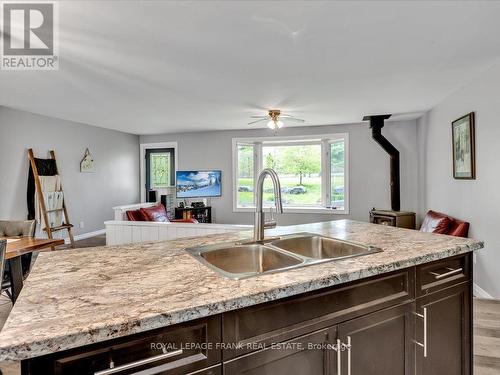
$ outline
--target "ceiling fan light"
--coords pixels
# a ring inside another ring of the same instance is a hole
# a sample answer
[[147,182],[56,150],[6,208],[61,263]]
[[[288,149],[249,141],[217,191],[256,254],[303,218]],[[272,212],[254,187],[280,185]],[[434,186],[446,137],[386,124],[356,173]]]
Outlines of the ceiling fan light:
[[274,130],[276,127],[276,125],[274,121],[272,120],[271,120],[267,123],[267,127],[272,130]]
[[283,122],[278,120],[276,123],[277,128],[282,128],[284,124]]

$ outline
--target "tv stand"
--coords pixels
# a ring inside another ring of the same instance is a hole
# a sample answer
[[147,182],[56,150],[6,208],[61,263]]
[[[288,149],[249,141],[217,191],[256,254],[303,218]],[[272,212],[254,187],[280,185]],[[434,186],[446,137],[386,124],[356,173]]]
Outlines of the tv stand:
[[178,207],[175,208],[175,219],[187,219],[192,218],[196,219],[199,223],[212,223],[212,219],[211,208],[209,205],[204,207],[186,207],[182,208]]

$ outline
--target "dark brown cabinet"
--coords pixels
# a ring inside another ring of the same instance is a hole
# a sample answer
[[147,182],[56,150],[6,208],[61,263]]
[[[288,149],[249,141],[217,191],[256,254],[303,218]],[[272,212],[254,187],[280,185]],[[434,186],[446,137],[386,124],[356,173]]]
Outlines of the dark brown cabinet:
[[471,292],[469,283],[464,283],[457,286],[445,289],[418,299],[416,311],[420,315],[416,320],[416,333],[415,338],[418,343],[415,350],[416,356],[417,375],[472,375],[471,342]]
[[260,344],[271,344],[275,342],[282,342],[367,314],[414,300],[415,296],[415,288],[414,267],[378,276],[325,289],[229,312],[223,314],[223,342],[240,345],[239,349],[223,350],[223,360],[228,360],[252,351],[246,344],[250,342]]
[[382,374],[401,375],[414,375],[413,316],[415,304],[412,302],[392,308],[387,309],[345,322],[326,329],[285,342],[277,346],[239,357],[224,364],[224,375],[299,375],[303,374],[356,375],[378,375]]
[[233,360],[224,363],[224,375],[300,375],[304,374],[313,375],[336,375],[337,358],[335,349],[336,341],[336,327],[332,327],[327,329],[318,331],[307,335],[302,336],[296,339],[273,345],[257,352],[245,355]]
[[[22,361],[22,375],[129,375],[133,374],[156,375],[296,375],[472,375],[471,324],[471,253],[430,263],[290,297],[168,327]],[[159,342],[173,344],[166,351],[150,344]]]
[[187,374],[188,375],[222,375],[222,367],[221,365],[217,365],[209,368],[194,372]]
[[339,338],[344,345],[344,349],[341,353],[341,374],[352,375],[378,375],[382,374],[401,375],[409,375],[414,373],[413,358],[413,319],[414,303],[409,303],[374,313],[340,324],[338,331]]

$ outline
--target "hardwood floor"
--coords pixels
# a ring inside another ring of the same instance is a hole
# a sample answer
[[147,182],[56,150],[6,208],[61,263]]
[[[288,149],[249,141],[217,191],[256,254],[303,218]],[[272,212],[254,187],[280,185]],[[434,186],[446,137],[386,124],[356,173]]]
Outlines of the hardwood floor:
[[[75,241],[75,244],[76,248],[83,248],[87,247],[104,246],[106,243],[106,239],[105,234],[101,234],[103,235],[96,236],[89,238],[77,241]],[[57,246],[57,250],[70,249],[70,245],[63,245],[58,247]]]
[[475,375],[496,375],[500,374],[500,300],[474,299],[474,353]]

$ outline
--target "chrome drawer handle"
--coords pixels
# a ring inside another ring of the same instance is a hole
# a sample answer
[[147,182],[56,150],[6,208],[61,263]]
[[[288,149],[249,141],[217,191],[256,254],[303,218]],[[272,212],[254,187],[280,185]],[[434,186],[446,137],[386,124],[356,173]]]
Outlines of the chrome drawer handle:
[[451,271],[441,274],[439,274],[435,272],[429,272],[433,275],[434,275],[436,280],[440,280],[440,279],[455,275],[463,272],[463,270],[462,268],[454,269],[447,267],[448,271],[449,270]]
[[165,359],[180,355],[184,352],[181,348],[179,350],[168,352],[151,357],[115,367],[114,366],[114,362],[110,360],[110,367],[111,368],[95,372],[94,371],[94,375],[108,375],[118,373],[118,372],[131,369]]
[[427,308],[423,308],[423,314],[415,313],[415,315],[423,319],[424,327],[424,334],[423,343],[421,343],[415,340],[414,341],[415,344],[423,348],[424,356],[424,358],[426,358],[428,353],[427,352],[427,346],[428,348],[427,342],[428,338],[427,337]]

